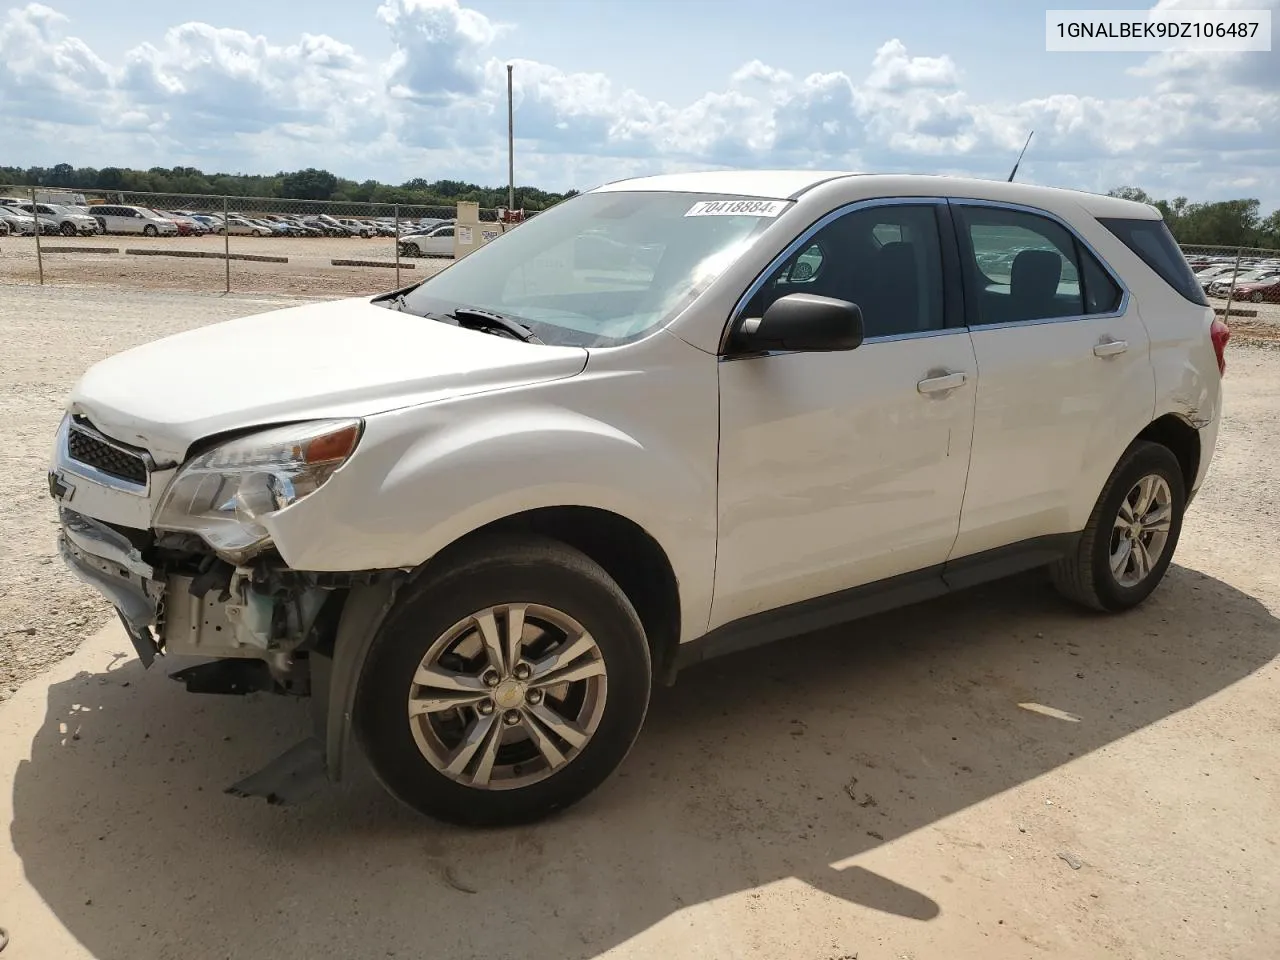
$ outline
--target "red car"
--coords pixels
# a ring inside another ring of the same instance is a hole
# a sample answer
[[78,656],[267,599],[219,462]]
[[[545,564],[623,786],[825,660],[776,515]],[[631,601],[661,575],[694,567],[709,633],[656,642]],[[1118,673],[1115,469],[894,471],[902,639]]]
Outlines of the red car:
[[1273,303],[1280,303],[1280,275],[1275,275],[1259,281],[1237,285],[1235,292],[1236,300],[1258,303],[1268,302]]

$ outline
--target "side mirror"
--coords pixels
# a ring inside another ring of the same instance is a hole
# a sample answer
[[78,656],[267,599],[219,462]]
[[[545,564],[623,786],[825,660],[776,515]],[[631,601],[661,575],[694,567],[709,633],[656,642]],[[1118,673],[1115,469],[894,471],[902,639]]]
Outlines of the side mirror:
[[853,350],[863,342],[864,328],[861,309],[852,302],[806,293],[795,293],[780,298],[770,305],[761,318],[749,318],[743,322],[734,339],[735,348],[740,351],[753,352],[774,350],[824,352]]

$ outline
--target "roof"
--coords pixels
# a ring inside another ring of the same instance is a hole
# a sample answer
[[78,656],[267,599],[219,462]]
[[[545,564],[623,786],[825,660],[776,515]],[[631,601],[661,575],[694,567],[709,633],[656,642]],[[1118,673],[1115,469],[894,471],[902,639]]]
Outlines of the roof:
[[788,199],[825,180],[853,175],[847,171],[783,170],[723,170],[659,175],[617,181],[598,187],[595,192],[648,191],[730,194],[736,196],[767,199]]
[[1095,217],[1111,216],[1159,220],[1160,212],[1150,205],[1094,193],[999,180],[912,174],[859,174],[847,171],[787,170],[723,170],[660,175],[622,180],[603,185],[593,192],[654,191],[720,194],[763,199],[791,199],[822,183],[856,176],[866,196],[954,196],[1030,205],[1050,209],[1065,203],[1073,203]]

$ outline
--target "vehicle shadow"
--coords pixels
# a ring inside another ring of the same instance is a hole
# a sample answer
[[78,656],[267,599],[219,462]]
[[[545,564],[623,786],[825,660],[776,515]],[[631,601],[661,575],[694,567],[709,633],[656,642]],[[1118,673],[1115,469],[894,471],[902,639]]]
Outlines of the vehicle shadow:
[[[1037,574],[701,665],[655,696],[645,731],[623,768],[599,792],[555,820],[519,829],[469,832],[421,819],[384,796],[366,772],[295,809],[227,797],[220,789],[285,748],[306,730],[306,705],[273,697],[198,697],[130,662],[108,673],[80,676],[50,688],[46,720],[15,777],[13,837],[27,880],[95,958],[397,956],[590,958],[648,929],[683,908],[791,877],[843,901],[925,922],[946,909],[947,890],[912,890],[846,860],[1025,782],[1198,702],[1262,667],[1280,653],[1280,624],[1259,601],[1199,572],[1177,566],[1143,609],[1120,617],[1089,616],[1059,601]],[[1033,701],[1080,718],[1073,723],[1018,707]]]

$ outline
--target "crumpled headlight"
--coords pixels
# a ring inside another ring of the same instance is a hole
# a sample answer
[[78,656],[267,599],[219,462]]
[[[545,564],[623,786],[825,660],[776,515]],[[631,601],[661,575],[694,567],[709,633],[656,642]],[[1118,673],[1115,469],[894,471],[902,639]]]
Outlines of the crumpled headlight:
[[187,462],[168,485],[155,515],[154,525],[158,530],[196,533],[215,550],[241,560],[269,543],[269,534],[261,520],[315,492],[349,459],[359,441],[363,424],[361,420],[327,420],[269,429],[233,440]]

